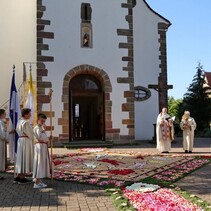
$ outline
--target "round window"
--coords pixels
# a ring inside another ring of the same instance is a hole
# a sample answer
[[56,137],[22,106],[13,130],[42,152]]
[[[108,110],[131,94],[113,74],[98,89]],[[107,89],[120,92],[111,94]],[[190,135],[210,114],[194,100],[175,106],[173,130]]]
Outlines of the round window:
[[138,101],[144,101],[150,98],[151,96],[151,92],[148,88],[141,86],[136,86],[135,88],[134,86],[135,100]]

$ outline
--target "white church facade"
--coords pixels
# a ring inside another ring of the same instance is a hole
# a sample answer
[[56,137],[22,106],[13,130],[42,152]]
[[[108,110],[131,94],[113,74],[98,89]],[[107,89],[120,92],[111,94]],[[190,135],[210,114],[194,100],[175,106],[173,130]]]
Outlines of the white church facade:
[[[24,20],[27,25],[23,30],[31,37],[27,39],[28,45],[23,43],[25,34],[22,38],[23,51],[16,52],[15,42],[13,51],[14,55],[10,56],[10,60],[0,59],[1,63],[13,64],[12,58],[16,58],[20,70],[23,63],[34,62],[34,79],[36,76],[36,112],[43,112],[50,116],[49,109],[50,99],[48,95],[49,89],[53,90],[52,100],[53,116],[53,134],[56,140],[111,140],[117,143],[151,139],[154,132],[153,125],[160,110],[163,106],[167,106],[167,92],[172,86],[168,85],[167,74],[166,32],[171,23],[152,9],[145,0],[60,0],[33,0],[33,4],[29,5],[28,21]],[[19,71],[15,78],[22,78],[23,72]]]

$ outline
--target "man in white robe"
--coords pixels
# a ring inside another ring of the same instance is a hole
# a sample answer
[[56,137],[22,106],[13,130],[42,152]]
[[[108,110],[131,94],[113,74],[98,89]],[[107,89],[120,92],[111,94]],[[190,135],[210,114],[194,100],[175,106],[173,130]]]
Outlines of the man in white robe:
[[19,184],[31,182],[31,181],[25,178],[25,174],[32,172],[33,168],[33,153],[34,155],[33,144],[34,136],[33,131],[29,123],[29,122],[31,115],[31,109],[25,108],[21,110],[22,117],[18,122],[16,128],[16,132],[17,132],[19,136],[17,150],[17,156],[15,166],[15,172],[18,176],[14,179],[14,183],[18,183]]
[[33,177],[35,181],[34,188],[43,188],[47,186],[47,185],[43,183],[41,179],[43,178],[50,177],[50,160],[49,156],[48,145],[49,139],[45,131],[45,123],[47,118],[45,114],[40,113],[38,116],[38,123],[34,128],[34,133],[36,140],[34,150],[34,156],[33,173]]
[[[6,125],[4,121],[5,121],[6,113],[4,109],[0,109],[0,172],[5,171],[6,169],[6,161],[7,163],[6,156],[6,148],[7,136],[7,132]],[[0,180],[3,179],[2,175],[1,177],[0,175]]]
[[8,136],[9,146],[9,154],[10,162],[13,163],[14,163],[15,159],[15,139],[14,141],[15,137],[14,139],[15,133],[15,131],[10,131]]
[[192,153],[193,149],[194,139],[194,132],[196,128],[196,123],[194,119],[195,118],[190,117],[190,113],[189,111],[185,111],[183,117],[182,115],[182,119],[180,123],[180,126],[183,131],[183,148],[186,154],[187,153]]
[[161,113],[158,115],[156,125],[156,130],[157,148],[158,150],[163,153],[168,153],[171,149],[171,142],[174,138],[173,122],[169,114],[167,114],[167,108],[163,108]]

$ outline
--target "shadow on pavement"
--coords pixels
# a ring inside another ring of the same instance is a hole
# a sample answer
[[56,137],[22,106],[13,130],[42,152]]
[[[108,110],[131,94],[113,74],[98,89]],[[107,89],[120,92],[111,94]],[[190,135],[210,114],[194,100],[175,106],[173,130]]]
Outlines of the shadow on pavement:
[[9,208],[16,207],[25,208],[30,210],[30,207],[37,208],[39,209],[40,206],[47,209],[50,207],[56,207],[56,211],[58,206],[73,206],[74,204],[75,209],[80,207],[83,203],[85,208],[88,201],[93,201],[97,199],[99,204],[101,199],[103,202],[107,201],[111,204],[110,200],[105,191],[101,188],[89,185],[75,184],[76,183],[58,181],[54,181],[52,188],[50,180],[44,180],[49,186],[49,188],[39,189],[33,189],[33,184],[27,184],[23,185],[13,184],[13,174],[2,174],[0,175],[5,177],[5,179],[0,181],[0,207]]

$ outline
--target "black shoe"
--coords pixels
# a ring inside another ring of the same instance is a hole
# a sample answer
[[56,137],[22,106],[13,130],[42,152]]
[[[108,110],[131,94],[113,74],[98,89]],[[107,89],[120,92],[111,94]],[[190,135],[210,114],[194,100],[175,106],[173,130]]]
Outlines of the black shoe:
[[19,182],[17,183],[19,184],[23,184],[32,183],[32,180],[31,180],[24,178],[20,178]]
[[192,151],[189,151],[189,153],[192,153]]
[[20,177],[17,177],[13,180],[13,184],[18,184],[19,183],[21,178]]
[[185,150],[185,153],[188,153],[188,150]]
[[1,176],[0,175],[0,180],[4,180],[5,178]]

